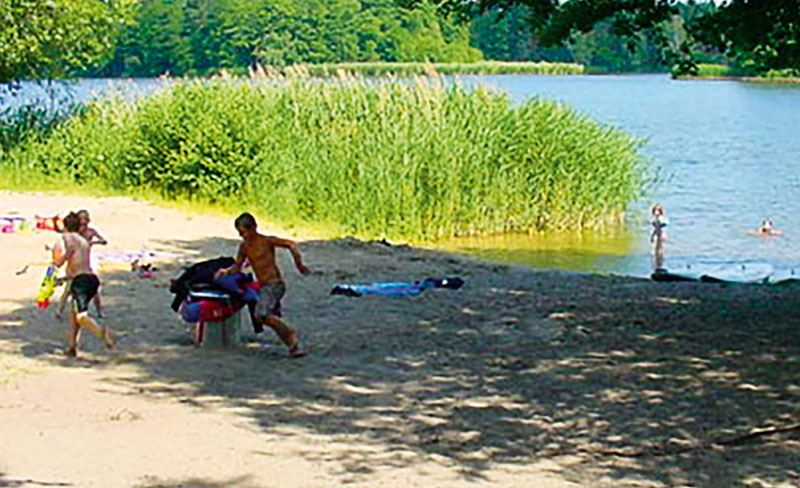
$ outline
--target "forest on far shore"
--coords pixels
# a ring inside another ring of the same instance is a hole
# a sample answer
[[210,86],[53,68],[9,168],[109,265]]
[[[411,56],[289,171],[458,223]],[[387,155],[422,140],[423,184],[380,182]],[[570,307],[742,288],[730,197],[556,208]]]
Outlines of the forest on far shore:
[[665,0],[556,1],[552,0],[153,0],[16,0],[0,4],[0,82],[85,76],[108,76],[207,75],[223,69],[243,72],[256,65],[282,67],[298,64],[377,62],[473,63],[480,60],[568,62],[586,66],[585,72],[663,72],[694,74],[701,63],[727,65],[734,74],[797,76],[800,68],[800,0],[729,0],[723,3]]

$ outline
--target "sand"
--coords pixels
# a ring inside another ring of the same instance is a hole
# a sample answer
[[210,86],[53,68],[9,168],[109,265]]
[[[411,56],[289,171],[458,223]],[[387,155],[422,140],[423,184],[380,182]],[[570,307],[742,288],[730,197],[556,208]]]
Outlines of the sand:
[[[288,289],[284,304],[285,319],[301,332],[311,354],[291,360],[271,330],[255,336],[244,319],[245,343],[232,350],[194,348],[190,341],[191,329],[170,308],[169,280],[188,262],[236,253],[237,238],[229,218],[187,214],[124,198],[95,198],[2,192],[0,213],[43,214],[88,208],[95,226],[111,241],[105,250],[152,249],[181,255],[159,264],[154,279],[142,279],[123,266],[102,266],[102,295],[119,348],[108,353],[95,338],[85,335],[77,361],[62,355],[67,325],[32,304],[48,256],[43,247],[57,238],[51,231],[0,236],[0,486],[153,487],[475,487],[676,487],[800,487],[800,300],[797,287],[652,282],[635,278],[538,271],[405,246],[354,240],[309,240],[263,225],[264,231],[295,239],[313,274],[300,277],[286,252],[279,254]],[[334,284],[410,280],[457,275],[467,282],[460,290],[435,289],[407,298],[330,296]]]

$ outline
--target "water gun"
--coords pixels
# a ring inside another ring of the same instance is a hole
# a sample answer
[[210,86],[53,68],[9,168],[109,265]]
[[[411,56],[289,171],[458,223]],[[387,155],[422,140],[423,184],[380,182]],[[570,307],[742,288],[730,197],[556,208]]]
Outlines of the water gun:
[[57,268],[53,265],[49,265],[46,270],[45,274],[36,296],[36,304],[38,308],[43,309],[47,308],[50,304],[50,299],[53,295],[57,284],[57,280],[56,276],[57,272]]

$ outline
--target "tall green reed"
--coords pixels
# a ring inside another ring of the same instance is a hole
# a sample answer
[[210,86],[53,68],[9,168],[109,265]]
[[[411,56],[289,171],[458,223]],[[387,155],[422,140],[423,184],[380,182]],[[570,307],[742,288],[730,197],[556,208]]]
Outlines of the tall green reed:
[[646,170],[638,150],[640,141],[623,132],[599,124],[565,106],[537,98],[515,105],[505,93],[482,88],[466,90],[439,77],[418,77],[411,80],[376,82],[345,74],[336,80],[322,81],[299,76],[274,80],[226,80],[177,83],[141,101],[109,100],[94,104],[83,114],[62,124],[50,137],[16,147],[0,163],[43,174],[63,175],[79,183],[101,184],[114,189],[151,189],[171,198],[195,199],[247,207],[277,220],[323,224],[357,236],[414,239],[433,239],[457,235],[601,227],[618,220],[629,202],[641,196]]

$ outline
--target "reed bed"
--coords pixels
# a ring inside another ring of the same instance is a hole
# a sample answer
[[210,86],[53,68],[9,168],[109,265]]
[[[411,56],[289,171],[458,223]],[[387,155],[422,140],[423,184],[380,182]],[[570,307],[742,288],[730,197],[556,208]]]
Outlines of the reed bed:
[[706,77],[717,77],[732,76],[737,74],[735,70],[728,65],[722,64],[701,63],[697,65],[698,71],[697,76]]
[[154,191],[168,198],[217,203],[251,209],[276,221],[328,226],[338,233],[368,238],[431,240],[449,236],[602,227],[619,221],[629,202],[640,197],[645,183],[645,164],[638,150],[641,141],[619,130],[599,124],[565,106],[537,98],[515,105],[505,93],[482,88],[467,90],[440,77],[416,77],[411,80],[375,82],[348,75],[328,82],[297,76],[279,80],[199,80],[175,83],[147,98],[131,101],[113,99],[95,103],[41,138],[28,138],[2,155],[0,169],[20,180],[28,176],[127,191]]
[[[584,73],[583,65],[571,63],[543,62],[519,62],[481,61],[473,63],[425,63],[421,62],[395,63],[383,62],[341,63],[335,63],[304,65],[304,67],[311,75],[324,77],[335,76],[342,71],[358,74],[364,76],[401,76],[443,74],[447,75],[458,74],[527,74],[550,75],[579,75]],[[281,73],[285,72],[285,68],[270,68]]]

